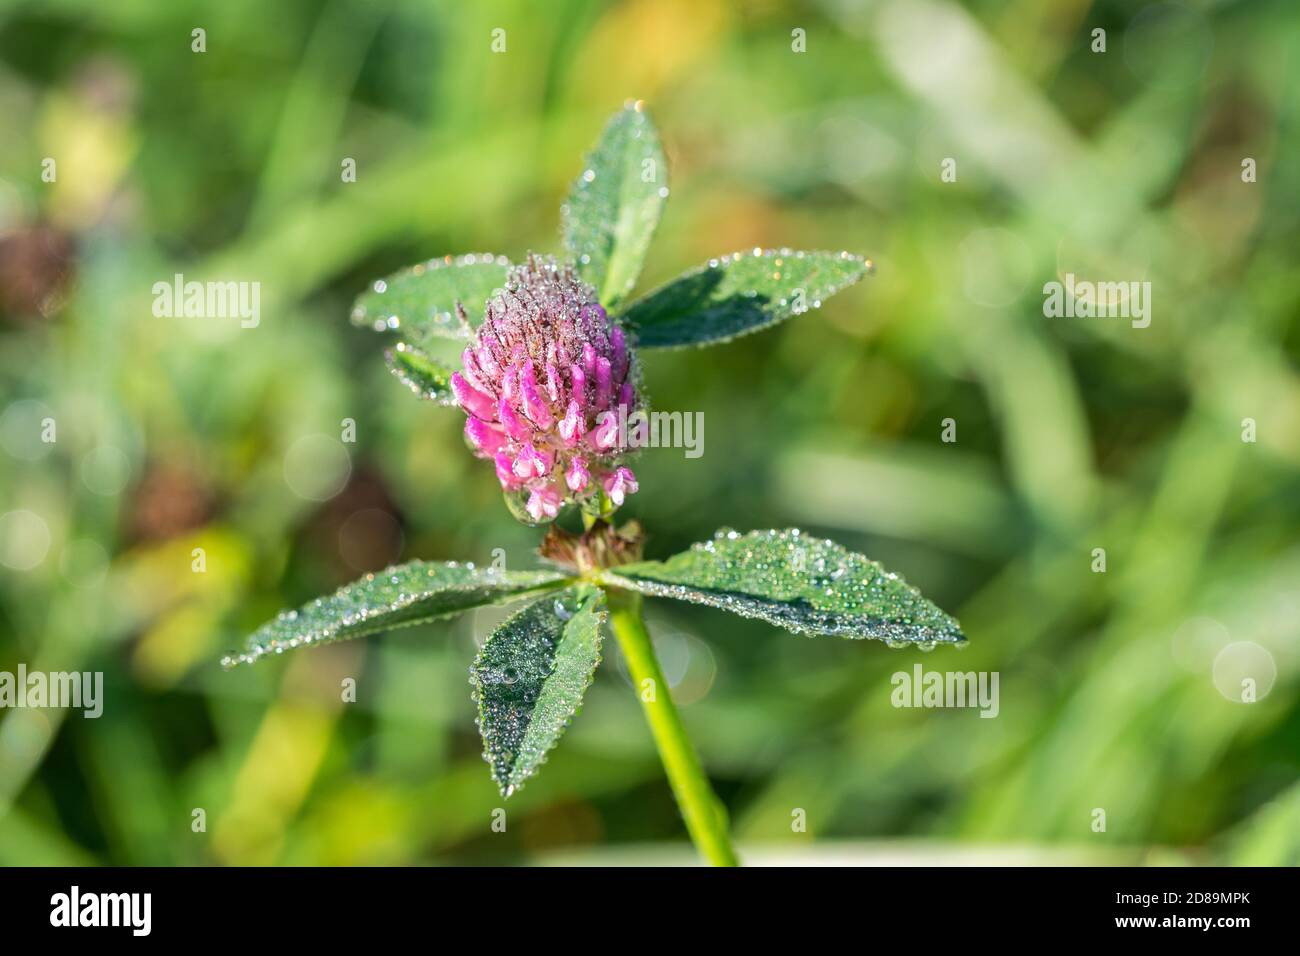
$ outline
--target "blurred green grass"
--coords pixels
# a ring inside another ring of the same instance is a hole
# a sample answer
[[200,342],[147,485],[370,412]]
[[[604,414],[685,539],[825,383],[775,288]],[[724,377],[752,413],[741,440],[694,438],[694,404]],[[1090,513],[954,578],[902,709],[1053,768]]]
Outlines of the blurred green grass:
[[[877,275],[815,312],[722,349],[643,356],[655,407],[705,412],[705,456],[649,450],[628,512],[646,523],[655,558],[729,527],[807,526],[883,561],[959,617],[972,641],[965,652],[917,652],[792,636],[704,610],[654,605],[667,667],[742,845],[797,860],[901,842],[903,856],[1037,853],[1084,861],[1300,863],[1300,377],[1300,275],[1296,265],[1300,16],[1286,1],[1174,5],[715,0],[455,4],[331,2],[154,4],[51,0],[0,8],[0,513],[33,512],[48,530],[48,548],[7,522],[0,579],[0,669],[103,670],[107,696],[103,718],[16,709],[0,714],[0,863],[448,863],[624,858],[685,837],[612,644],[583,712],[540,776],[510,802],[507,833],[489,830],[498,798],[480,756],[465,672],[493,612],[222,674],[214,660],[266,617],[393,559],[456,558],[530,565],[536,534],[509,519],[490,474],[463,449],[457,417],[415,401],[383,370],[377,337],[346,323],[352,297],[373,277],[434,254],[558,250],[558,202],[605,117],[628,96],[647,100],[666,141],[673,193],[641,289],[722,252],[762,245],[855,250],[876,259]],[[1153,324],[1043,318],[1041,284],[1068,273],[1153,282]],[[889,674],[921,661],[927,668],[1000,671],[1001,716],[891,708]],[[150,288],[174,274],[261,282],[262,324],[154,318]],[[1245,641],[1268,651],[1277,677],[1257,704],[1228,701],[1213,674]],[[330,450],[345,418],[356,421],[357,442]],[[296,494],[315,480],[339,493],[319,502]],[[357,703],[338,701],[343,676],[358,678]],[[57,420],[56,444],[34,439],[45,416]],[[1092,27],[1108,30],[1107,53],[1089,52]],[[1241,182],[1242,157],[1258,161],[1258,183]],[[342,158],[357,160],[357,182],[339,182]],[[941,419],[957,420],[957,443],[940,442]],[[939,181],[945,157],[957,158],[957,183]],[[808,833],[791,833],[792,809],[807,811]],[[190,52],[195,26],[207,29],[207,53]],[[57,158],[58,181],[41,182],[43,158]],[[1242,419],[1257,420],[1258,442],[1241,442]],[[807,30],[807,53],[791,52],[793,28]],[[1096,547],[1107,549],[1107,573],[1090,572]],[[507,30],[507,52],[489,52],[496,27]]]

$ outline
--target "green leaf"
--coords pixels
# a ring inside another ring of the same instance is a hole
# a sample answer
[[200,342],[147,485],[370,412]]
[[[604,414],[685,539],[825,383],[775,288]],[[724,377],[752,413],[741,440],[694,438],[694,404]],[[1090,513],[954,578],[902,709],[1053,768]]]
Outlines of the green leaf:
[[655,126],[637,103],[627,106],[609,121],[593,151],[586,157],[583,170],[572,186],[562,212],[564,242],[582,278],[596,288],[600,302],[611,310],[630,292],[637,279],[668,194],[667,165]]
[[369,574],[332,594],[315,600],[294,611],[285,611],[250,635],[242,652],[222,659],[225,667],[254,662],[263,656],[294,648],[343,640],[452,615],[471,608],[520,597],[561,586],[568,578],[550,571],[505,571],[494,567],[480,568],[470,563],[417,561]]
[[371,327],[377,331],[400,329],[417,345],[432,337],[465,338],[465,331],[454,314],[455,302],[461,302],[472,326],[481,321],[486,301],[505,284],[509,263],[505,257],[484,253],[429,260],[377,281],[355,301],[351,317],[354,324]]
[[478,721],[492,774],[503,795],[508,797],[535,772],[561,736],[578,709],[600,661],[601,625],[605,616],[604,592],[590,585],[579,585],[539,599],[511,616],[491,633],[470,672],[479,711]]
[[385,352],[385,361],[396,378],[405,384],[418,396],[447,406],[456,405],[450,382],[453,370],[438,362],[421,350],[403,341]]
[[675,279],[631,304],[621,318],[625,326],[635,333],[640,347],[676,347],[713,344],[754,332],[812,308],[818,308],[828,297],[857,282],[872,267],[868,261],[851,253],[812,252],[758,249],[717,258]]
[[882,639],[891,644],[960,644],[966,641],[957,622],[925,598],[899,576],[886,571],[878,564],[833,542],[793,530],[740,533],[727,530],[663,562],[644,562],[618,567],[604,574],[602,583],[724,609],[748,617],[758,618],[796,633]]

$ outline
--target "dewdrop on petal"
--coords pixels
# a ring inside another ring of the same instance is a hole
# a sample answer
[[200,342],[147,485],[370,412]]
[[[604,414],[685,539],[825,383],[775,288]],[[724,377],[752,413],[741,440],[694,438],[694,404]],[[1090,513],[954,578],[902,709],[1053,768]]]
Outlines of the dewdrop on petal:
[[450,380],[455,401],[468,415],[464,434],[475,455],[492,460],[502,488],[534,524],[553,520],[565,504],[575,501],[599,511],[601,494],[616,507],[638,489],[634,473],[620,461],[629,449],[619,427],[621,405],[625,422],[637,409],[636,364],[623,331],[597,302],[595,290],[581,281],[572,270],[550,258],[530,256],[526,263],[510,269],[504,289],[486,304],[485,317],[462,356],[462,367]]

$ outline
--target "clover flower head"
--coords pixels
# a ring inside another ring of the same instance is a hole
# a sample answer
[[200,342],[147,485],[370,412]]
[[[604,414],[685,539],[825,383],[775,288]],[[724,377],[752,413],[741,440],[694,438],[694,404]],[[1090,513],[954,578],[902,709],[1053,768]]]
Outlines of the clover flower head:
[[619,427],[637,409],[636,367],[623,331],[598,302],[594,289],[580,280],[571,268],[547,257],[529,256],[527,263],[511,268],[504,288],[486,304],[485,316],[462,355],[462,368],[450,378],[454,398],[467,415],[464,435],[477,456],[493,460],[502,488],[521,502],[528,516],[537,523],[553,520],[568,501],[598,506],[602,498],[615,508],[638,489],[635,474],[620,461],[628,450],[626,429]]

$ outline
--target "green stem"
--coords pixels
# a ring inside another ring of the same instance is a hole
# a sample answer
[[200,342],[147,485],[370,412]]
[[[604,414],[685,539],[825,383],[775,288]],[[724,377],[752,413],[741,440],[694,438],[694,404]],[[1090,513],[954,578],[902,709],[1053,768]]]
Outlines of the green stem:
[[691,837],[699,851],[710,864],[717,866],[738,866],[738,861],[728,835],[725,809],[714,793],[671,697],[670,687],[663,675],[641,613],[641,595],[612,587],[608,592],[613,630],[619,642],[636,690],[640,698],[670,784]]

